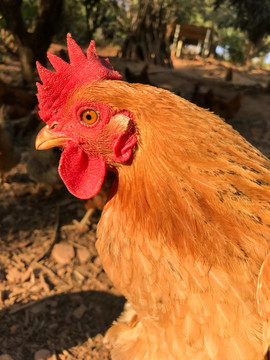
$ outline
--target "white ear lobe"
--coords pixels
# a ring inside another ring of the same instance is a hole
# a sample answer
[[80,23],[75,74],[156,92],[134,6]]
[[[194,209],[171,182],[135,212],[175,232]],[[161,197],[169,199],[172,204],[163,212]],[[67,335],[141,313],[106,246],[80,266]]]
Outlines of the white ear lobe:
[[110,123],[109,124],[114,128],[121,132],[125,132],[128,128],[130,120],[131,120],[130,117],[122,113],[119,113],[115,115],[110,119]]

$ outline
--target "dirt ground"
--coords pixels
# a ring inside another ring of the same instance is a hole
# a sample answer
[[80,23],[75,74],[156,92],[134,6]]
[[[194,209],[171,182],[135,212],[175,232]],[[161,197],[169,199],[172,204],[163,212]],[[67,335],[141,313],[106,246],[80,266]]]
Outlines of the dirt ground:
[[[0,360],[76,359],[80,360],[109,359],[109,347],[103,341],[104,334],[112,322],[121,313],[125,301],[106,276],[95,248],[96,228],[100,214],[97,210],[92,217],[92,222],[87,233],[81,234],[69,227],[73,219],[81,219],[85,212],[83,203],[74,197],[62,186],[49,193],[48,189],[32,181],[27,173],[26,164],[29,154],[30,135],[20,138],[16,144],[21,154],[21,161],[7,175],[6,180],[0,187]],[[189,100],[195,85],[199,83],[203,92],[211,88],[224,99],[231,99],[235,94],[242,93],[243,97],[240,111],[230,122],[245,138],[270,157],[270,94],[265,91],[270,75],[269,71],[249,71],[245,68],[233,67],[233,81],[227,83],[224,79],[229,64],[216,61],[198,59],[190,60],[174,59],[174,70],[151,66],[148,73],[153,84],[175,91],[180,91],[181,95]],[[20,84],[19,64],[14,60],[0,65],[0,79],[13,84]],[[123,73],[126,66],[138,73],[144,64],[132,62],[126,62],[114,56],[112,62],[116,69]],[[113,56],[117,49],[98,49],[102,56]],[[59,47],[55,45],[52,50],[57,51]],[[60,250],[56,251],[59,244],[63,246]]]

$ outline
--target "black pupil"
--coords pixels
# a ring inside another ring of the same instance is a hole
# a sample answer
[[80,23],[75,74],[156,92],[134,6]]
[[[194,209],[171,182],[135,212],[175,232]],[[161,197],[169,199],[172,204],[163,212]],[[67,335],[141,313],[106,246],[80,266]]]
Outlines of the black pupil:
[[89,114],[88,115],[87,113],[86,118],[89,122],[92,118],[93,117]]

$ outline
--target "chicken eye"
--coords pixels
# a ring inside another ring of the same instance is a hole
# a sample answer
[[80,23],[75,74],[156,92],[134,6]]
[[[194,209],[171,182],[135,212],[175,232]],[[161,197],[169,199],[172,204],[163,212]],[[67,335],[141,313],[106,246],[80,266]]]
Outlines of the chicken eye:
[[87,124],[90,125],[94,124],[98,119],[98,115],[96,111],[92,110],[86,110],[82,112],[80,116],[82,121]]

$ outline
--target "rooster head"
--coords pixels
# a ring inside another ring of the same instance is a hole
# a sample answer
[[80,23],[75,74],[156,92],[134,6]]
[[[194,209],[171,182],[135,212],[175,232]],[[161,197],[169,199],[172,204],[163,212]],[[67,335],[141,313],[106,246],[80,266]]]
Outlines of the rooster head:
[[99,191],[105,178],[108,167],[128,161],[132,156],[133,148],[137,141],[132,114],[124,109],[116,109],[107,104],[97,102],[86,95],[93,82],[105,80],[121,80],[121,76],[111,65],[108,59],[100,59],[97,54],[94,42],[90,42],[86,56],[68,33],[67,42],[70,64],[55,55],[48,53],[48,58],[56,71],[52,72],[37,63],[37,68],[43,84],[38,83],[39,116],[48,124],[39,133],[36,140],[36,147],[39,151],[58,146],[63,148],[59,166],[59,174],[71,193],[81,199],[86,199],[95,196]]

